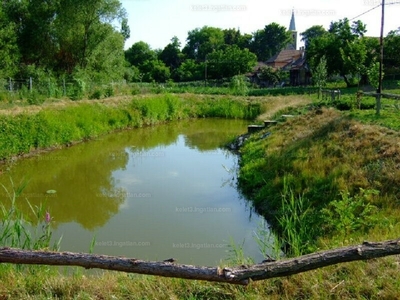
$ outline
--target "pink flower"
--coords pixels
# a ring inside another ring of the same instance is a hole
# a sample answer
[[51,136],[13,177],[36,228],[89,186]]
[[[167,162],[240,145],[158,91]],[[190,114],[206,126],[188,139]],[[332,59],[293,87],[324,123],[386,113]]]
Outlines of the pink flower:
[[46,212],[45,217],[45,221],[46,223],[50,223],[51,219],[50,213],[48,212]]

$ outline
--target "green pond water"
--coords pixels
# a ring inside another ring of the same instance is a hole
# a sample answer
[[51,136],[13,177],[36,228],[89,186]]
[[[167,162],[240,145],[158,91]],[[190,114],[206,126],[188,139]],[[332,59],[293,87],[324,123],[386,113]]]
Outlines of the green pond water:
[[[132,257],[147,260],[161,260],[174,257],[179,263],[214,266],[222,260],[228,259],[231,241],[243,246],[244,254],[259,262],[263,259],[253,235],[264,219],[255,213],[248,201],[236,189],[236,174],[238,163],[238,156],[221,147],[233,137],[246,132],[248,122],[238,120],[202,119],[184,121],[114,133],[89,142],[16,161],[0,177],[0,183],[10,189],[10,177],[16,186],[23,181],[30,181],[17,201],[27,214],[29,210],[26,199],[34,206],[43,203],[50,213],[54,241],[62,236],[60,251],[89,252],[91,241],[95,238],[94,253]],[[9,203],[5,192],[0,191],[1,203]],[[52,189],[56,193],[45,193]]]

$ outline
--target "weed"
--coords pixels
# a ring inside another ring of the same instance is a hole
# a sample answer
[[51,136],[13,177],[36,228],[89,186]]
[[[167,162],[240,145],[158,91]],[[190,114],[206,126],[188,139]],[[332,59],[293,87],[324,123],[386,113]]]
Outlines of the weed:
[[313,241],[315,237],[315,229],[313,225],[313,210],[308,200],[302,195],[297,195],[297,197],[289,185],[286,177],[283,178],[284,186],[282,196],[282,205],[278,217],[278,221],[280,225],[281,233],[280,238],[284,252],[290,256],[297,256],[314,251]]
[[377,216],[377,207],[371,204],[371,197],[380,193],[376,190],[371,189],[367,190],[360,188],[360,192],[352,197],[349,192],[342,191],[340,200],[331,201],[326,208],[322,209],[323,218],[325,221],[326,230],[337,233],[340,237],[345,238],[356,232],[366,232],[377,224],[378,221]]

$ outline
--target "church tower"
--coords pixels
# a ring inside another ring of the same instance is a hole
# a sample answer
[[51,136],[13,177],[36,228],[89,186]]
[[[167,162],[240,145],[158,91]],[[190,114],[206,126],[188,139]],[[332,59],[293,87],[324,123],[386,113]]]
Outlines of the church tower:
[[294,8],[292,11],[292,13],[289,28],[289,32],[290,32],[292,37],[292,41],[287,45],[287,49],[292,50],[297,50],[297,32],[295,24]]

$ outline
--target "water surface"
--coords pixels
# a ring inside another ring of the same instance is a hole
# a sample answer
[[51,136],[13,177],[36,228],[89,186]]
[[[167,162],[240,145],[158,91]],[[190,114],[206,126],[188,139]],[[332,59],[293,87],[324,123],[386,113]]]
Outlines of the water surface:
[[[246,132],[248,122],[235,120],[208,119],[184,121],[114,133],[86,143],[17,161],[8,172],[0,176],[0,182],[10,188],[10,176],[16,184],[29,179],[29,183],[18,201],[27,212],[26,198],[33,205],[45,204],[52,217],[52,226],[55,238],[62,236],[61,251],[89,252],[91,240],[95,237],[94,253],[124,256],[147,260],[161,260],[173,257],[180,263],[186,263],[212,266],[229,257],[230,243],[242,244],[246,256],[251,256],[259,263],[262,258],[253,234],[262,220],[253,210],[246,199],[241,196],[236,188],[236,171],[239,157],[221,147],[235,136]],[[3,193],[1,197],[4,204],[8,201]],[[55,190],[56,194],[45,194],[49,190]]]

